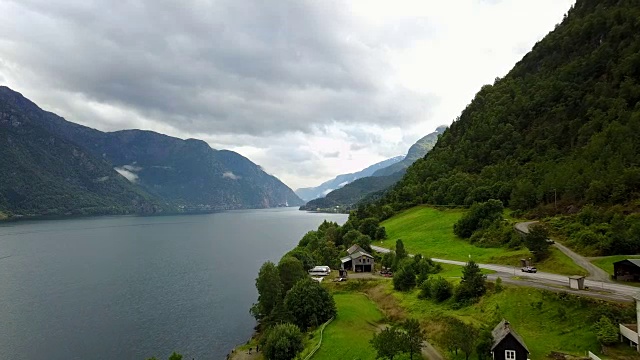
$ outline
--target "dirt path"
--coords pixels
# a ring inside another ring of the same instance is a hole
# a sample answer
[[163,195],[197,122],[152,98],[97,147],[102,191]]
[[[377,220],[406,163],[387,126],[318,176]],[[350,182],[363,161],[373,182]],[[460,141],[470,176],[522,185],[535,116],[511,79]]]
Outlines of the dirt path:
[[421,353],[424,358],[431,360],[444,360],[443,356],[438,352],[438,350],[433,347],[429,342],[425,341],[424,341],[422,345],[423,345],[422,351]]
[[[586,278],[596,281],[611,283],[610,277],[608,273],[593,264],[586,258],[576,253],[570,249],[556,241],[555,240],[553,245],[570,258],[579,266],[586,270],[590,274]],[[515,225],[515,229],[525,234],[529,232],[529,227],[538,221],[530,221],[528,222],[520,222]]]

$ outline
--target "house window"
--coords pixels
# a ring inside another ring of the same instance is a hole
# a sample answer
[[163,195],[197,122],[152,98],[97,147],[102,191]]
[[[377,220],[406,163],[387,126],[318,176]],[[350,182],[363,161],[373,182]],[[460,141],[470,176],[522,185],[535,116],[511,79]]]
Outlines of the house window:
[[512,350],[506,350],[505,353],[505,359],[508,360],[515,360],[516,358],[516,352]]

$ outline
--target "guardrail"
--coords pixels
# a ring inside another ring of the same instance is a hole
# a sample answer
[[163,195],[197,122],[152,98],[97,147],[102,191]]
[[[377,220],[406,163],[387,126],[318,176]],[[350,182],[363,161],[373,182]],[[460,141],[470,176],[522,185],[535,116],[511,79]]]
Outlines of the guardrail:
[[335,317],[333,317],[323,324],[321,329],[320,332],[320,339],[317,345],[316,346],[303,360],[308,360],[312,358],[312,357],[319,349],[322,343],[323,337],[323,332],[325,328],[334,318]]

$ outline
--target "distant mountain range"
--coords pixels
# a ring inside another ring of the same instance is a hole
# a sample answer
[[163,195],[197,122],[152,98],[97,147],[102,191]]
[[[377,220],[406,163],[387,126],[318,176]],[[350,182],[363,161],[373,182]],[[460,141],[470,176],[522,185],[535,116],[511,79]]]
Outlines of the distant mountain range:
[[373,175],[375,172],[385,168],[401,161],[406,157],[402,156],[397,156],[372,165],[360,171],[353,173],[339,175],[333,179],[327,181],[316,187],[302,188],[295,190],[296,194],[303,200],[307,201],[318,198],[323,197],[332,191],[340,188],[358,179]]
[[411,146],[406,156],[401,160],[376,170],[369,176],[362,177],[322,196],[308,202],[300,208],[301,210],[322,211],[332,211],[345,212],[349,210],[351,206],[365,199],[379,197],[376,194],[383,192],[399,181],[403,176],[407,168],[417,160],[423,158],[435,145],[439,136],[448,128],[445,126],[439,126],[435,131],[418,140],[415,144]]
[[0,174],[0,218],[8,215],[19,216],[91,214],[147,213],[203,211],[302,205],[303,201],[289,188],[246,158],[232,151],[211,149],[204,141],[192,139],[184,140],[149,131],[131,130],[104,132],[70,122],[54,114],[43,110],[20,94],[6,87],[0,87]]

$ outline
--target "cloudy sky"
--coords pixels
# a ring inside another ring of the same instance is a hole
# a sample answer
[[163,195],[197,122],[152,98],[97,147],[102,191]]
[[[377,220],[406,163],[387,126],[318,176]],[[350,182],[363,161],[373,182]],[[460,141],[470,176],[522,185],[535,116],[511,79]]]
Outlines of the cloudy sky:
[[316,185],[341,173],[352,172],[387,158],[405,153],[411,144],[443,123],[449,125],[483,85],[504,74],[564,17],[574,0],[454,0],[450,1],[302,0],[0,0],[0,83],[22,93],[44,108],[73,121],[106,131],[134,128],[148,129],[183,138],[201,138],[214,148],[236,150],[294,188]]

